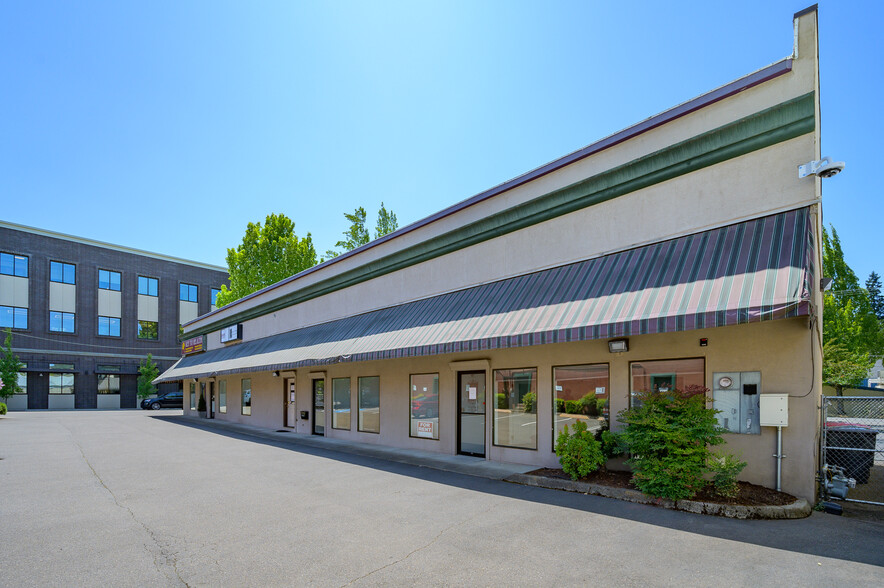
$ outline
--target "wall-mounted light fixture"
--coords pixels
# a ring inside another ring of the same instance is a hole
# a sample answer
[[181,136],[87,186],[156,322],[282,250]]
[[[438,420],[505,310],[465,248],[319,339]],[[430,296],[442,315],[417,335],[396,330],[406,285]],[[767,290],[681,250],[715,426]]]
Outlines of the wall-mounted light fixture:
[[614,339],[608,341],[609,352],[613,353],[617,353],[626,352],[629,350],[628,339],[624,338],[622,339]]
[[273,377],[279,377],[280,373],[279,371],[273,371],[272,374]]

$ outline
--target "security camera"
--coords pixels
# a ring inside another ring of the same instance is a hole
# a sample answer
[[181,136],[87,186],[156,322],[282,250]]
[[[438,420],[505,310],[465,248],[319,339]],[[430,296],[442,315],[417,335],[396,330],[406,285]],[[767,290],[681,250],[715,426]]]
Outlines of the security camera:
[[829,156],[817,161],[812,161],[806,164],[799,166],[799,178],[803,178],[811,175],[815,175],[821,178],[828,178],[836,175],[842,171],[846,166],[845,161],[833,162]]

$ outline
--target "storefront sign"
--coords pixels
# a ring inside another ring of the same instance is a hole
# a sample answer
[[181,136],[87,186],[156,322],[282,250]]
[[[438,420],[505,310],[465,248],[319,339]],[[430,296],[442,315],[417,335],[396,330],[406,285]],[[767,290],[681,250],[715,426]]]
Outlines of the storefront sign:
[[205,351],[205,335],[201,335],[187,340],[182,343],[182,354],[187,355]]
[[423,437],[434,438],[434,429],[435,423],[432,421],[417,421],[417,437]]
[[236,324],[223,328],[220,332],[220,339],[222,343],[226,343],[236,341],[242,339],[242,324]]

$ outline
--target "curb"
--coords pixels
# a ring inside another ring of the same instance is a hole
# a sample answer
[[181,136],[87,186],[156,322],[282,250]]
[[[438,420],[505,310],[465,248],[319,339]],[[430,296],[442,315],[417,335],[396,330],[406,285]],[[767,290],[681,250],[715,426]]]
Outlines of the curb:
[[805,499],[798,499],[792,504],[780,506],[750,506],[719,504],[688,500],[674,500],[649,496],[637,490],[611,487],[584,482],[524,474],[514,474],[504,479],[504,481],[530,486],[589,494],[636,503],[652,505],[674,510],[739,519],[799,519],[809,516],[812,510],[810,504]]

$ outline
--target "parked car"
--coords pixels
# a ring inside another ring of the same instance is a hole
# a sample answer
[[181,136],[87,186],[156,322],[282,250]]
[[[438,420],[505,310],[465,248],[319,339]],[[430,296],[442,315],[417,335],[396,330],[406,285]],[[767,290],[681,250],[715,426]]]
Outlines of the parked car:
[[141,403],[141,409],[152,409],[157,410],[163,408],[183,408],[183,393],[180,391],[174,391],[154,398],[144,399]]

